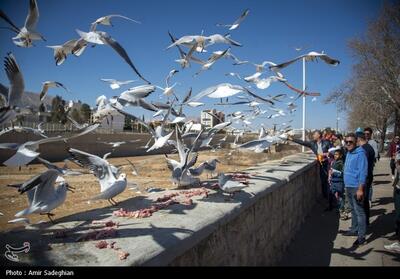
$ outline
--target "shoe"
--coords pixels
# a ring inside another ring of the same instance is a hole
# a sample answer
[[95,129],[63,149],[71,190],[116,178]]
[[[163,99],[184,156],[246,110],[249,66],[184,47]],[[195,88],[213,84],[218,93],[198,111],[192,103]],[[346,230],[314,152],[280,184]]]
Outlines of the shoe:
[[342,234],[345,236],[358,236],[358,232],[357,231],[353,231],[350,230],[346,231]]
[[366,242],[366,241],[365,237],[361,238],[357,238],[357,240],[353,243],[352,247],[356,248],[360,246],[365,244]]
[[389,245],[384,245],[384,248],[387,250],[392,251],[398,253],[400,253],[400,243],[398,242],[394,242],[396,243],[393,243]]

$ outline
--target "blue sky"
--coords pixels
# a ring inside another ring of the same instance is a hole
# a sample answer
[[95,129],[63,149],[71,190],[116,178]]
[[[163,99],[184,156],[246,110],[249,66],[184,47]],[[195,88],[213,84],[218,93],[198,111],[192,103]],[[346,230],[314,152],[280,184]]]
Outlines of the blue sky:
[[[254,74],[255,68],[251,65],[233,66],[230,60],[219,60],[212,69],[193,79],[193,74],[198,71],[199,65],[192,63],[191,68],[181,70],[179,65],[173,61],[179,57],[176,48],[165,50],[170,43],[167,31],[171,31],[176,37],[199,34],[204,30],[204,34],[227,33],[226,29],[214,25],[218,23],[232,23],[246,8],[250,9],[250,14],[237,30],[231,31],[231,37],[243,44],[243,47],[232,47],[231,52],[242,60],[247,60],[257,63],[267,60],[279,63],[309,51],[322,51],[342,62],[338,67],[332,67],[322,62],[307,63],[306,80],[308,90],[322,94],[316,102],[311,102],[311,98],[307,99],[307,128],[335,127],[336,119],[336,106],[323,104],[321,100],[350,76],[353,59],[347,45],[349,39],[362,35],[366,30],[368,22],[376,18],[384,1],[369,0],[296,1],[292,0],[276,1],[222,1],[218,0],[186,1],[158,1],[154,0],[138,1],[119,0],[115,1],[107,0],[71,1],[38,0],[40,17],[37,29],[46,38],[48,42],[36,41],[36,47],[28,48],[19,48],[11,42],[12,33],[6,30],[0,30],[0,56],[4,57],[9,50],[14,53],[24,75],[26,90],[40,92],[42,81],[53,80],[63,83],[73,93],[67,94],[61,89],[54,89],[48,94],[53,95],[58,94],[67,99],[79,99],[93,106],[96,97],[103,94],[109,97],[120,94],[126,87],[121,90],[112,90],[99,78],[113,78],[121,80],[138,79],[128,65],[109,47],[100,45],[86,50],[80,57],[69,56],[62,66],[56,66],[53,57],[53,51],[45,46],[61,44],[78,36],[75,29],[87,31],[93,21],[102,16],[110,14],[121,14],[142,22],[141,25],[119,19],[113,19],[114,27],[102,26],[97,29],[108,33],[123,46],[142,75],[154,84],[164,86],[165,77],[173,67],[180,71],[172,80],[181,83],[176,88],[177,95],[183,96],[192,85],[194,94],[207,87],[224,82],[245,85],[242,81],[223,75],[229,72],[237,72],[244,76]],[[0,6],[18,26],[23,26],[29,6],[28,1],[2,0]],[[302,122],[301,99],[298,99],[298,109],[292,116],[270,120],[264,118],[254,121],[254,128],[262,122],[267,126],[292,119],[294,128],[301,128]],[[302,65],[300,61],[282,71],[290,83],[299,88],[302,88]],[[296,95],[280,84],[274,83],[268,89],[255,91],[262,96],[286,93],[290,96]],[[186,114],[199,116],[202,108],[186,110]],[[158,90],[149,97],[150,100],[160,100],[161,91]],[[216,99],[204,99],[207,108],[213,107]],[[224,108],[228,112],[247,109],[243,106]],[[134,108],[133,113],[150,117],[150,113]],[[0,82],[9,85],[4,71],[0,73]],[[213,45],[210,50],[226,50],[226,45]],[[340,128],[345,128],[346,115],[341,114]],[[306,47],[298,53],[294,47]],[[131,86],[141,85],[140,81]]]

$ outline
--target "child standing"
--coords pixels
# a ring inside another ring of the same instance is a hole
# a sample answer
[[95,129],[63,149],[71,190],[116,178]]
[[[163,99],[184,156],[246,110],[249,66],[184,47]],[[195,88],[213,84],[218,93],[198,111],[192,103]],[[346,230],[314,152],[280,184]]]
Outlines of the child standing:
[[343,203],[344,191],[343,168],[344,167],[343,156],[343,152],[340,148],[334,151],[334,159],[331,164],[331,167],[329,173],[329,180],[331,191],[329,199],[329,206],[332,210],[335,205],[342,212],[344,209],[344,201]]

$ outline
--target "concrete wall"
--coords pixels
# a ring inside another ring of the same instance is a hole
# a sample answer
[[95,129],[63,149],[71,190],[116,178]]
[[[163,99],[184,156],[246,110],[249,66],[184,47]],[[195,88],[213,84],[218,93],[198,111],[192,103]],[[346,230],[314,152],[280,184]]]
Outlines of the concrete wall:
[[242,208],[238,214],[217,227],[211,234],[180,256],[171,261],[170,265],[175,266],[197,265],[195,266],[242,265],[250,266],[261,265],[274,265],[278,264],[285,251],[302,223],[314,204],[320,192],[319,170],[316,163],[311,164],[291,175],[289,181],[281,181],[276,183],[273,188],[260,194],[247,208]]

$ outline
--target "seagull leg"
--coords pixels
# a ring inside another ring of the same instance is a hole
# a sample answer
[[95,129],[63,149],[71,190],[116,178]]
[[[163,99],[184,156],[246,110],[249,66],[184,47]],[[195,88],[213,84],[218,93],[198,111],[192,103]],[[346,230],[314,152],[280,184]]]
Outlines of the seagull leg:
[[55,224],[54,220],[50,217],[53,216],[55,216],[55,214],[48,212],[50,213],[40,213],[40,215],[47,215],[47,216],[52,223]]
[[111,199],[106,200],[113,206],[115,205],[111,202]]
[[112,199],[114,198],[109,199],[114,203],[114,205],[115,207],[118,203],[114,200]]

